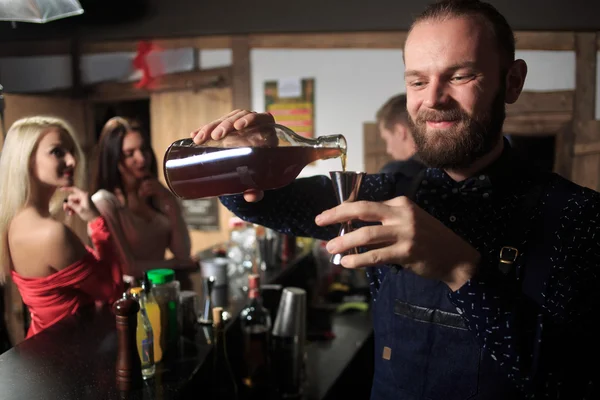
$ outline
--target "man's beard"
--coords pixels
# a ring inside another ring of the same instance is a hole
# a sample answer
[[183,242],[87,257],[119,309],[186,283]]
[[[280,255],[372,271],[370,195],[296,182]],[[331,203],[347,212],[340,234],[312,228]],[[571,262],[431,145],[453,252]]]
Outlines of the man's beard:
[[[419,159],[428,167],[452,170],[468,168],[472,163],[490,152],[496,146],[502,135],[502,129],[505,117],[505,102],[504,91],[501,87],[492,104],[489,111],[478,115],[470,116],[458,106],[452,109],[426,110],[420,112],[415,121],[409,116],[409,122],[414,139]],[[455,121],[451,128],[436,130],[427,130],[427,121]]]

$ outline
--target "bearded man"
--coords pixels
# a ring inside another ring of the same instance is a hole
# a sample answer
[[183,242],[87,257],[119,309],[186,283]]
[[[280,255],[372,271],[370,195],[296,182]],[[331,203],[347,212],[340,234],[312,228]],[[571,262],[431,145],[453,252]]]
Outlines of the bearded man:
[[[263,193],[255,190],[221,198],[222,203],[243,219],[298,236],[310,236],[329,241],[326,248],[333,255],[359,246],[363,251],[340,260],[345,268],[367,268],[372,290],[375,339],[375,368],[371,398],[415,400],[512,399],[600,399],[597,366],[600,345],[593,324],[599,311],[600,263],[600,194],[577,185],[553,173],[543,172],[518,157],[501,134],[506,104],[518,101],[528,71],[525,61],[515,59],[515,37],[508,23],[492,5],[478,0],[446,0],[431,5],[413,22],[404,47],[407,108],[419,158],[429,167],[413,180],[399,175],[366,175],[357,202],[337,205],[328,177],[301,178],[284,188]],[[196,143],[225,136],[228,132],[246,126],[274,123],[271,115],[237,110],[192,132]],[[337,223],[350,220],[364,221],[365,226],[338,238]]]

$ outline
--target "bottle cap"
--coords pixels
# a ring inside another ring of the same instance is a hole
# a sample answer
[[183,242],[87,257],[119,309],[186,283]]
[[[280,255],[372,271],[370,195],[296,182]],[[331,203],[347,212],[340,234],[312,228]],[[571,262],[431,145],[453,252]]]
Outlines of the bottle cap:
[[250,274],[248,277],[248,286],[249,290],[255,289],[259,289],[260,287],[260,276],[257,274]]
[[229,221],[229,228],[239,228],[243,227],[246,223],[244,220],[238,217],[231,217]]
[[152,285],[159,285],[171,282],[175,280],[175,274],[173,270],[169,269],[154,269],[156,270],[151,270],[147,272],[148,278]]
[[129,289],[130,294],[135,295],[140,295],[143,291],[144,290],[140,287],[133,287]]
[[213,319],[213,323],[214,325],[218,325],[221,323],[222,319],[222,314],[223,308],[221,307],[215,307],[212,309]]

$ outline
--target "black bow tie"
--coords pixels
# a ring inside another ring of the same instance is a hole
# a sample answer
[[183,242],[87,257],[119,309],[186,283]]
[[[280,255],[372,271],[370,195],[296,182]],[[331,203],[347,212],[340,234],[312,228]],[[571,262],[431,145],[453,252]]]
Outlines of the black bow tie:
[[455,181],[442,171],[433,171],[427,174],[420,182],[416,195],[417,202],[425,204],[429,204],[433,202],[438,202],[451,199],[458,199],[462,198],[466,199],[481,198],[487,199],[491,197],[492,189],[492,185],[489,176],[485,175],[478,175],[459,182]]

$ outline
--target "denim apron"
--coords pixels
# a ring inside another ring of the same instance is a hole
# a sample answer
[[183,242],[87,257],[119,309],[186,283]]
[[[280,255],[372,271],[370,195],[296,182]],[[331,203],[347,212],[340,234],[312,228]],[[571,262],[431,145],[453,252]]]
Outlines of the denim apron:
[[[381,268],[385,275],[381,281],[373,311],[375,342],[375,369],[371,394],[371,400],[518,400],[524,398],[498,364],[477,342],[474,334],[467,329],[464,321],[448,298],[449,289],[444,283],[420,277],[409,271],[395,267]],[[527,194],[522,211],[525,215],[537,205],[548,176],[542,180]],[[515,226],[510,226],[503,241],[520,246],[523,229],[520,217],[514,219]],[[533,270],[526,280],[539,283],[544,281],[543,270]],[[406,195],[412,198],[417,188],[414,183]],[[420,175],[413,182],[420,182]]]
[[521,395],[513,388],[513,384],[493,359],[480,348],[473,333],[467,330],[462,318],[447,297],[448,287],[443,283],[422,278],[408,271],[390,268],[382,281],[374,307],[375,353],[375,370],[371,396],[371,400],[463,400],[468,399],[495,400],[520,399]]

